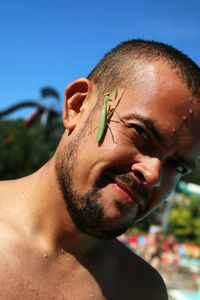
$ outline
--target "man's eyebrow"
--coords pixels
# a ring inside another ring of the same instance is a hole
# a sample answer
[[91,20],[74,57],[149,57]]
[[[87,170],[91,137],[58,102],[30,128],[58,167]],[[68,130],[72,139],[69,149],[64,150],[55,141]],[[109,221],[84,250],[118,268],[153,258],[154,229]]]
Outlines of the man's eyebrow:
[[152,134],[158,141],[161,145],[165,146],[167,144],[163,136],[155,125],[153,121],[150,119],[144,116],[137,113],[132,113],[127,115],[121,120],[125,119],[126,120],[131,120],[135,119],[141,121]]
[[[153,122],[154,121],[144,116],[137,113],[131,113],[127,115],[121,120],[125,119],[126,120],[131,120],[135,119],[141,121],[147,128],[158,141],[161,145],[166,146],[167,146],[167,143],[165,139],[158,129]],[[181,162],[190,170],[194,169],[196,166],[196,165],[195,161],[191,160],[186,160],[182,157],[178,156],[176,156],[177,160]]]

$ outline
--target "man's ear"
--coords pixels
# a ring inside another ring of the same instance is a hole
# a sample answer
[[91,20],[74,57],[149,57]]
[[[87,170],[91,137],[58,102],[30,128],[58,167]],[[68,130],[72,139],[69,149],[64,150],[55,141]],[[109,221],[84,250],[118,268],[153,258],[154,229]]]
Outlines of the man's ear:
[[91,91],[93,85],[91,81],[85,78],[81,78],[74,81],[66,88],[65,92],[65,96],[63,108],[63,123],[64,127],[70,131],[71,131],[75,128],[76,124],[81,112],[84,110],[86,99]]

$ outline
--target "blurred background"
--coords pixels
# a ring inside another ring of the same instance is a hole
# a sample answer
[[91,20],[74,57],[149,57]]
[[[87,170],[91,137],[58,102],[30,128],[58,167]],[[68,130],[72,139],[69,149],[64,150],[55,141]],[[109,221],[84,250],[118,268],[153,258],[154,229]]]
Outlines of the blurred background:
[[[31,173],[37,169],[51,157],[63,131],[61,119],[62,100],[65,88],[71,81],[77,78],[86,76],[105,53],[121,42],[129,39],[138,38],[161,41],[172,45],[191,57],[200,66],[200,20],[199,16],[200,6],[200,0],[154,0],[150,1],[146,0],[135,1],[131,0],[83,1],[44,1],[40,0],[30,1],[14,0],[0,3],[0,37],[1,41],[0,56],[0,179],[4,180],[21,177]],[[139,223],[127,233],[119,238],[129,247],[147,260],[162,273],[167,285],[171,299],[177,300],[182,299],[189,300],[200,299],[200,162],[193,173],[184,178],[178,185],[174,194],[169,198],[167,202],[146,219]]]

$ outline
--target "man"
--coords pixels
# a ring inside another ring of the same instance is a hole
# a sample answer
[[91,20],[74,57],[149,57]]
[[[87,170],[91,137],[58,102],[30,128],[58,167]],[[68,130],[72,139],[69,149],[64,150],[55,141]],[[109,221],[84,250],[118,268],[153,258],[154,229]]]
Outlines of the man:
[[[160,43],[136,40],[123,43],[106,55],[87,78],[81,78],[71,83],[66,89],[63,111],[63,122],[65,131],[54,156],[48,163],[35,173],[22,179],[0,182],[1,198],[0,206],[1,220],[0,226],[1,249],[1,270],[0,275],[1,299],[67,299],[82,300],[93,299],[98,300],[107,299],[166,300],[167,295],[165,286],[159,274],[150,266],[114,238],[128,229],[133,223],[147,215],[165,200],[175,187],[179,179],[193,168],[200,154],[200,71],[197,65],[184,55],[173,48]],[[97,133],[100,120],[105,129],[100,129],[101,133],[97,141]]]

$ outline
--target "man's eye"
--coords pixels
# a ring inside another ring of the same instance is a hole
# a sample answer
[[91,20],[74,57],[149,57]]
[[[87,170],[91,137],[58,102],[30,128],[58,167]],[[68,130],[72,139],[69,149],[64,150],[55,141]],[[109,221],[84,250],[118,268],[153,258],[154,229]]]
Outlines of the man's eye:
[[148,141],[150,137],[149,136],[146,132],[141,126],[135,124],[130,127],[134,128],[137,132],[142,138],[143,139],[146,141]]

